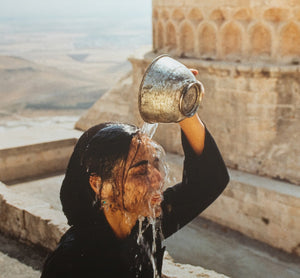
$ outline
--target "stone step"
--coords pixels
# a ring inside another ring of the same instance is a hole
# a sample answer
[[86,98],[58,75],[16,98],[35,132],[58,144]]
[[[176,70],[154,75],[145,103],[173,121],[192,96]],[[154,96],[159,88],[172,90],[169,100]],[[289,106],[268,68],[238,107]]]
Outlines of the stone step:
[[300,187],[289,183],[258,176],[234,170],[230,170],[231,181],[223,193],[202,215],[207,218],[222,225],[226,226],[243,234],[289,253],[300,255]]
[[0,141],[0,181],[7,183],[9,183],[26,178],[35,177],[41,175],[64,171],[74,146],[82,132],[72,129],[74,128],[59,127],[52,125],[47,126],[31,127],[24,129],[19,129],[9,130],[1,134]]
[[[300,186],[285,182],[240,171],[229,169],[230,178],[230,182],[225,190],[217,200],[200,215],[212,221],[240,232],[249,237],[265,243],[271,246],[296,255],[300,256]],[[175,182],[179,180],[182,169],[182,161],[178,155],[171,155],[172,160],[171,169],[172,167],[171,176],[175,176]]]
[[[285,251],[300,256],[300,186],[285,182],[255,175],[235,170],[229,169],[230,178],[230,182],[225,190],[217,200],[200,215],[212,221],[240,232],[249,237],[265,243],[271,246]],[[180,180],[182,169],[182,161],[180,156],[171,154],[168,160],[171,167],[170,176],[174,177],[173,184]]]
[[0,232],[0,261],[1,277],[14,278],[39,278],[41,275],[41,270],[45,259],[47,254],[45,251],[22,243],[16,240],[3,235]]

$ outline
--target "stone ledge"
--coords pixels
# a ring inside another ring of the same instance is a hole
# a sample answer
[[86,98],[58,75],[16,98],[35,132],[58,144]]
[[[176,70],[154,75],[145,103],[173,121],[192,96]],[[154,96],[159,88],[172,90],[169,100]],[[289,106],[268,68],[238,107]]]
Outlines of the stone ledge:
[[5,132],[5,136],[2,136],[0,142],[0,180],[4,182],[9,182],[14,180],[52,173],[65,170],[70,156],[78,137],[82,133],[78,131],[52,127],[47,127],[29,128],[25,130],[13,130]]
[[[278,77],[284,74],[299,74],[300,70],[300,65],[281,65],[269,63],[261,62],[237,62],[217,60],[208,60],[196,58],[182,58],[174,56],[175,59],[186,65],[193,66],[198,69],[209,69],[210,71],[218,76],[228,76],[235,77],[239,76],[252,77]],[[165,52],[157,53],[150,51],[144,55],[144,58],[148,65],[149,63],[159,55],[166,54]],[[136,58],[132,56],[128,60],[132,62],[137,62],[137,60],[140,60],[140,57]]]
[[202,216],[220,224],[240,232],[250,237],[266,243],[274,247],[300,256],[300,190],[299,186],[253,175],[234,170],[230,170],[231,179],[230,183],[223,193],[208,209],[203,212]]
[[38,199],[35,199],[24,193],[17,194],[9,189],[6,185],[0,182],[0,228],[2,232],[14,237],[21,241],[43,247],[49,250],[54,250],[62,234],[67,230],[68,226],[66,223],[66,219],[62,212],[51,209],[50,204],[44,202]]
[[[239,171],[229,169],[230,177],[230,182],[226,189],[216,201],[201,214],[201,216],[219,224],[240,232],[249,237],[265,243],[271,246],[282,250],[288,253],[292,253],[300,256],[300,187],[292,184]],[[181,178],[182,164],[181,156],[172,154],[168,156],[168,161],[173,161],[170,165],[172,169],[171,176],[175,177],[174,182],[178,182]]]
[[163,272],[162,278],[188,278],[195,277],[216,278],[224,278],[229,277],[222,274],[217,273],[211,270],[207,270],[201,267],[187,264],[181,264],[174,262],[174,261],[166,251],[164,258],[164,264],[163,262],[162,274]]

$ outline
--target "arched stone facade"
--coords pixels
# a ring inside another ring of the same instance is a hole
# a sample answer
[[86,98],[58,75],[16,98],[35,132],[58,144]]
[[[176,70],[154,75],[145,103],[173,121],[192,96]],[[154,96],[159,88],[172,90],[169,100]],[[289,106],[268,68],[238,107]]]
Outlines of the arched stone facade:
[[[220,4],[217,0],[207,1],[188,1],[176,0],[172,1],[168,0],[153,0],[153,33],[158,34],[162,31],[165,33],[159,37],[164,39],[164,41],[158,42],[154,41],[153,44],[154,51],[161,52],[167,50],[185,57],[213,59],[231,61],[256,61],[260,58],[263,62],[286,64],[291,64],[300,63],[300,49],[299,45],[300,37],[300,1],[293,1],[286,6],[286,1],[277,0],[273,1],[254,0],[249,5],[249,1],[237,1]],[[189,38],[193,37],[194,43],[186,45],[180,44],[181,38]],[[209,41],[217,45],[208,45]],[[216,26],[216,30],[211,26]],[[204,22],[206,25],[202,26]],[[172,32],[169,31],[171,27]]]

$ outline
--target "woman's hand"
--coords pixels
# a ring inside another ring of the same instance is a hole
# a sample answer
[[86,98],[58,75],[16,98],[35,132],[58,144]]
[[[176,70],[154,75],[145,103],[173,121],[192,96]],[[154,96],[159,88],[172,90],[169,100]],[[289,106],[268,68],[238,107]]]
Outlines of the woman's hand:
[[[197,113],[195,113],[192,117],[186,118],[183,120],[179,122],[180,126],[188,140],[191,146],[197,155],[201,155],[203,151],[204,147],[205,135],[205,128]],[[194,69],[191,69],[191,72],[196,76],[198,73],[198,71]]]

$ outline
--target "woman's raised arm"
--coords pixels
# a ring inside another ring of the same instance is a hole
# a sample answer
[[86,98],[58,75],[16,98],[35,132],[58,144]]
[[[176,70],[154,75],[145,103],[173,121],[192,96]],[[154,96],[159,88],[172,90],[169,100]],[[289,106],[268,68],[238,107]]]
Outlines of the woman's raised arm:
[[201,155],[203,151],[204,147],[205,139],[205,127],[201,120],[200,119],[197,113],[195,115],[189,118],[187,118],[183,120],[179,123],[181,128],[185,135],[190,145],[194,151],[197,155]]

